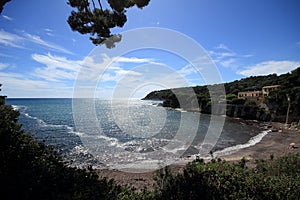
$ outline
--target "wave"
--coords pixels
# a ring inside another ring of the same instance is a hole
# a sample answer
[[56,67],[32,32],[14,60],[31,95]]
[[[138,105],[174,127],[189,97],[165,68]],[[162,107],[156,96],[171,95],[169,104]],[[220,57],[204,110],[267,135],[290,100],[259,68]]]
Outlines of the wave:
[[[31,119],[36,121],[40,127],[52,128],[57,129],[64,129],[68,130],[66,131],[67,133],[76,135],[80,137],[89,137],[89,135],[83,132],[76,131],[74,127],[64,124],[54,124],[48,123],[41,119],[35,116],[33,116],[26,112],[27,108],[26,106],[20,105],[12,105],[13,109],[18,111],[27,118]],[[109,142],[109,146],[123,147],[122,144],[119,143],[118,139],[110,137],[104,136],[105,135],[101,135],[96,138],[97,139],[103,139]]]
[[[101,155],[101,161],[105,163],[109,166],[119,166],[119,169],[122,164],[129,163],[128,166],[125,165],[121,167],[130,168],[129,165],[131,166],[134,162],[135,168],[147,169],[150,168],[155,168],[156,165],[152,166],[146,165],[147,161],[152,161],[160,158],[149,157],[145,154],[140,154],[141,149],[150,145],[156,140],[160,140],[161,139],[153,138],[141,141],[136,141],[134,140],[123,143],[116,138],[110,137],[103,135],[99,135],[94,138],[104,140],[108,143],[108,147],[113,147],[122,148],[123,150],[114,153],[113,157],[109,154],[105,155]],[[246,143],[228,147],[224,149],[214,152],[214,156],[219,157],[231,154],[236,152],[242,149],[253,146],[260,142],[271,130],[266,130],[251,138]],[[195,159],[197,155],[192,155],[188,157],[183,157],[176,159],[174,156],[172,162],[177,163],[186,162],[190,162],[190,159]],[[89,152],[88,148],[80,145],[74,148],[73,151],[75,155],[81,153],[86,154],[90,153]],[[167,153],[175,154],[182,151],[183,153],[187,146],[177,146],[179,147],[171,150],[171,151],[162,147],[163,151]],[[204,155],[200,158],[210,159],[210,155]],[[126,151],[126,146],[127,148],[131,147],[133,149],[130,151]],[[97,159],[97,155],[93,155],[95,160]],[[139,158],[135,156],[145,156]],[[131,154],[133,153],[139,153],[137,154]],[[138,164],[140,166],[135,166]]]
[[15,105],[11,105],[14,110],[19,110],[20,108],[20,106]]
[[271,130],[266,130],[251,138],[249,140],[247,143],[235,145],[236,146],[231,146],[218,151],[214,152],[214,156],[218,157],[232,154],[239,151],[239,150],[253,146],[260,142]]
[[27,106],[21,105],[11,105],[14,110],[16,111],[20,111],[20,112],[27,109]]
[[187,112],[187,111],[181,108],[176,108],[173,110],[180,112]]
[[112,146],[121,147],[119,148],[123,147],[123,144],[122,146],[117,138],[109,137],[108,137],[104,135],[101,135],[97,136],[97,139],[103,139],[108,142],[110,143],[107,145]]
[[[26,117],[34,120],[37,121],[38,125],[42,126],[40,127],[58,128],[63,128],[68,130],[67,132],[71,134],[74,134],[78,136],[84,136],[85,134],[80,132],[74,131],[76,130],[72,127],[67,125],[61,124],[50,124],[39,118],[34,116],[32,116],[28,113],[27,113],[24,111],[28,108],[25,106],[20,106],[12,105],[12,106],[14,109],[19,111]],[[22,109],[23,111],[23,112],[21,111]]]

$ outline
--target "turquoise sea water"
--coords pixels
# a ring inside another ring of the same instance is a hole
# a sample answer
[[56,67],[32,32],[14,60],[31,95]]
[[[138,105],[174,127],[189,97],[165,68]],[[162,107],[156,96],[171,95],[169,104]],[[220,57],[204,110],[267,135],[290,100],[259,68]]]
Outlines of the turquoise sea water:
[[[11,105],[20,112],[19,123],[23,124],[23,129],[39,140],[55,147],[65,158],[71,165],[82,166],[91,165],[95,167],[111,167],[137,165],[146,165],[151,169],[151,164],[156,163],[174,161],[191,155],[199,153],[199,149],[204,148],[203,141],[208,132],[211,116],[197,113],[186,112],[179,110],[170,109],[156,106],[157,102],[136,100],[126,101],[121,100],[117,101],[82,99],[72,104],[72,99],[7,99],[6,104]],[[254,137],[262,131],[257,128],[240,122],[236,120],[226,119],[221,135],[218,137],[217,142],[213,149],[226,154],[226,149],[231,150],[238,149],[256,142],[261,137],[256,138]],[[94,105],[91,107],[79,106],[81,105]],[[89,104],[90,100],[94,103]],[[204,157],[208,155],[200,155]]]

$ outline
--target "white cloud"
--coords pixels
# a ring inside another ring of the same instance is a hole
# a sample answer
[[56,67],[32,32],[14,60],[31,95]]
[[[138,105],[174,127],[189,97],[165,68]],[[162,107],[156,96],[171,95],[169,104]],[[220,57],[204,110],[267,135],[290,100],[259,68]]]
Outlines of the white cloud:
[[[26,48],[25,46],[26,44],[24,42],[28,41],[35,44],[39,45],[47,49],[51,50],[68,54],[73,54],[72,52],[60,46],[55,44],[41,39],[39,36],[30,34],[25,32],[24,31],[22,36],[4,31],[5,30],[0,30],[0,45],[3,45],[16,48],[21,48],[25,49]],[[48,31],[51,29],[47,29]]]
[[72,71],[76,71],[81,67],[80,64],[81,61],[71,60],[67,59],[66,57],[56,56],[53,55],[49,53],[47,55],[33,54],[32,57],[35,61],[39,62],[46,65],[47,66],[53,68],[59,68]]
[[[161,63],[155,65],[153,59],[146,58],[128,57],[110,57],[105,54],[101,54],[103,55],[93,57],[93,56],[86,57],[82,63],[81,62],[82,67],[78,75],[76,84],[75,95],[79,97],[86,97],[92,95],[96,92],[97,97],[102,98],[111,98],[116,88],[123,88],[117,91],[117,97],[124,97],[133,90],[135,86],[144,84],[146,82],[151,78],[148,77],[155,77],[157,82],[160,80],[164,80],[165,76],[159,78],[157,73],[154,73],[153,66],[161,66]],[[149,70],[150,69],[150,73],[146,73],[146,72],[142,70]],[[127,63],[131,63],[129,70]],[[131,64],[138,64],[135,66]],[[152,66],[147,68],[146,66]],[[144,76],[149,75],[146,77]]]
[[44,69],[39,68],[35,69],[34,72],[40,78],[50,81],[57,82],[61,80],[74,80],[74,79],[76,76],[76,72],[69,72],[62,70],[48,67]]
[[[215,50],[213,50],[209,51],[209,55],[211,56],[215,63],[220,65],[224,67],[232,67],[232,66],[236,60],[238,56],[237,53],[236,53],[230,49],[225,45],[223,44],[218,45],[220,46],[215,47]],[[231,64],[230,66],[228,65]]]
[[[166,65],[163,66],[159,65],[154,65],[148,64],[150,65],[145,65],[139,66],[134,69],[134,72],[139,74],[133,75],[129,73],[122,77],[117,83],[114,88],[111,88],[111,96],[114,98],[119,98],[132,97],[139,98],[143,97],[150,92],[150,87],[152,91],[153,89],[170,88],[174,88],[188,86],[188,82],[182,75],[178,73],[172,68]],[[99,90],[102,91],[101,84]],[[102,93],[99,93],[100,98]]]
[[121,66],[122,63],[126,63],[141,64],[139,63],[148,64],[162,64],[160,63],[155,63],[152,59],[148,58],[126,57],[115,57],[109,58],[106,54],[102,54],[99,61],[99,57],[97,57],[97,62],[93,56],[85,57],[84,61],[80,62],[82,69],[80,72],[80,77],[77,77],[81,80],[94,80],[94,81],[100,77],[100,81],[105,82],[112,81],[117,82],[124,76],[138,76],[141,74],[132,70],[126,70],[122,67]]
[[100,80],[102,82],[109,82],[107,81],[119,82],[122,78],[126,76],[126,77],[135,76],[141,76],[142,74],[138,72],[130,70],[124,70],[120,68],[121,69],[113,70],[113,73],[110,72],[104,73]]
[[63,57],[54,56],[49,53],[47,55],[43,55],[35,54],[32,55],[32,59],[44,65],[42,68],[36,68],[32,74],[33,76],[44,79],[50,81],[69,80],[73,80],[76,78],[78,70],[81,68],[80,63],[81,61],[68,60],[67,58]]
[[227,45],[220,43],[222,44],[220,44],[216,47],[214,48],[218,49],[222,49],[230,52],[234,52],[226,46]]
[[145,58],[129,57],[115,57],[112,59],[114,62],[125,63],[149,63],[153,62],[153,59]]
[[79,61],[80,67],[81,65],[80,73],[78,78],[84,80],[96,79],[99,75],[101,71],[108,67],[111,62],[111,60],[106,54],[102,54],[100,57],[100,61],[96,61],[96,58],[93,56],[89,56],[85,57],[82,61]]
[[9,95],[7,96],[11,98],[16,97],[70,97],[72,93],[72,88],[68,87],[65,85],[60,83],[56,84],[50,83],[46,81],[42,81],[38,80],[30,79],[26,76],[22,74],[14,73],[6,73],[0,72],[1,83],[3,84],[2,90],[2,94]]
[[209,51],[209,54],[217,65],[235,70],[239,67],[240,60],[243,58],[248,58],[253,56],[250,54],[239,54],[234,51],[224,44],[219,44],[218,46],[214,48],[214,50]]
[[137,76],[141,75],[141,73],[134,71],[129,70],[125,70],[119,69],[121,70],[117,70],[116,73],[117,74],[124,75]]
[[[31,58],[40,65],[31,71],[23,74],[19,73],[0,73],[1,82],[5,85],[6,90],[11,92],[7,94],[11,97],[37,97],[54,96],[71,97],[74,88],[71,87],[77,79],[77,87],[84,92],[93,92],[95,87],[99,87],[98,82],[102,87],[106,88],[110,86],[114,88],[116,84],[125,84],[124,88],[131,87],[131,83],[135,83],[142,84],[150,79],[152,79],[155,84],[162,80],[170,86],[181,86],[179,79],[164,71],[160,65],[153,65],[153,60],[148,58],[124,57],[115,57],[111,58],[104,54],[100,56],[88,56],[81,60],[72,60],[65,57],[54,55],[49,53],[44,55],[38,54],[32,54]],[[134,68],[127,69],[126,63],[144,63],[135,68],[139,68],[140,66],[149,65],[148,70],[150,69],[150,73],[141,71]],[[161,71],[158,72],[154,71],[152,66],[157,66],[155,67]],[[1,68],[7,67],[3,62]],[[77,76],[80,71],[80,77]]]
[[65,53],[69,54],[73,54],[73,53],[66,49],[60,46],[47,41],[41,39],[39,36],[30,34],[28,33],[24,33],[24,37],[31,42],[42,46],[53,50],[56,51]]
[[198,58],[194,59],[192,63],[190,63],[178,70],[176,72],[186,80],[189,86],[199,85],[204,84],[203,79],[204,72],[208,77],[207,70],[205,69],[210,69],[215,66],[210,57],[206,56],[199,56]]
[[228,57],[232,57],[237,56],[237,54],[232,52],[221,52],[213,51],[209,51],[210,56],[211,56],[217,59],[217,60],[221,60]]
[[238,61],[234,58],[232,58],[222,61],[220,61],[221,65],[225,67],[230,67],[234,65],[236,65],[234,64]]
[[5,63],[0,63],[0,70],[7,69],[5,68],[9,67],[9,64]]
[[11,47],[20,48],[25,48],[23,47],[22,46],[18,44],[22,39],[22,38],[15,34],[9,33],[3,30],[0,30],[0,44],[3,45]]
[[48,28],[45,28],[44,31],[49,32],[53,32],[53,30]]
[[[75,80],[76,78],[83,83],[84,81],[94,83],[98,81],[98,78],[100,78],[102,82],[106,82],[110,81],[117,82],[124,76],[139,76],[141,73],[131,70],[126,70],[119,66],[121,62],[126,63],[139,63],[152,62],[152,60],[147,58],[123,57],[117,57],[109,58],[106,54],[101,55],[100,60],[96,61],[94,57],[92,56],[85,57],[83,60],[70,60],[64,57],[54,56],[49,53],[47,55],[33,54],[32,59],[44,66],[35,68],[31,75],[38,78],[56,82],[67,80]],[[99,57],[96,58],[99,59]]]
[[3,18],[9,21],[12,21],[14,19],[6,15],[2,15]]
[[299,67],[300,65],[300,61],[290,61],[286,60],[280,61],[275,61],[271,60],[273,61],[268,61],[262,62],[252,66],[250,66],[243,70],[238,71],[237,74],[239,74],[245,76],[250,76],[267,75],[275,73],[278,75],[286,73],[291,71]]
[[52,29],[46,28],[43,30],[45,31],[47,35],[52,37],[56,35],[53,34],[54,31]]
[[185,66],[176,72],[183,76],[187,76],[192,74],[197,73],[197,72],[194,67],[190,64],[189,64]]

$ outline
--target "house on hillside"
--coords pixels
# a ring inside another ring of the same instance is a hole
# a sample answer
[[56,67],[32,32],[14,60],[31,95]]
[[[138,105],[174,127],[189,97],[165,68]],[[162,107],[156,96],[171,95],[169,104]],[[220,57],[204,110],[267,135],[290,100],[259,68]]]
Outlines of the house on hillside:
[[281,86],[279,85],[272,85],[270,86],[265,86],[262,88],[262,92],[264,97],[269,96],[269,93],[272,91],[276,90]]
[[272,85],[270,86],[265,86],[260,90],[253,91],[241,92],[238,93],[238,98],[241,99],[252,100],[257,102],[263,100],[263,98],[268,96],[271,91],[277,90],[280,86],[281,85]]
[[238,93],[238,98],[241,99],[245,99],[249,100],[258,101],[263,95],[262,91],[258,90],[257,91],[253,91],[241,92]]

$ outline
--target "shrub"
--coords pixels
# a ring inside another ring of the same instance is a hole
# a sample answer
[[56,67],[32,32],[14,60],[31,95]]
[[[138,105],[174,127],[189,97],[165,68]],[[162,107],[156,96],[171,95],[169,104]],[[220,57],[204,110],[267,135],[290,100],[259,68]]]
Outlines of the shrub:
[[297,192],[300,191],[300,164],[300,159],[299,155],[288,155],[288,156],[276,159],[258,161],[256,168],[250,169],[246,167],[246,160],[242,159],[239,163],[232,164],[225,161],[216,161],[205,163],[201,160],[195,161],[187,165],[183,173],[176,175],[171,174],[167,169],[161,170],[157,176],[158,186],[156,190],[156,199],[300,199],[300,194]]

